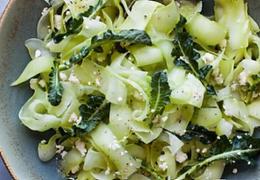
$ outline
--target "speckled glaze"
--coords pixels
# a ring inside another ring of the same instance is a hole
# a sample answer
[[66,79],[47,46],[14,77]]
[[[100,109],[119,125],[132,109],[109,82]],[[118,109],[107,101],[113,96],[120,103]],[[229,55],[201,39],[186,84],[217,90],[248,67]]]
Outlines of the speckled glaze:
[[[27,84],[17,87],[10,87],[11,82],[15,80],[22,71],[29,60],[27,52],[24,46],[24,41],[29,38],[36,36],[36,25],[41,13],[41,11],[44,6],[44,0],[9,0],[9,3],[0,19],[0,150],[4,157],[7,164],[15,177],[20,180],[59,180],[61,177],[56,168],[56,164],[55,160],[49,163],[43,163],[38,159],[37,152],[37,144],[43,137],[43,135],[32,132],[23,126],[18,119],[18,112],[20,108],[30,96],[32,93],[29,89]],[[239,174],[235,176],[230,175],[232,171],[232,166],[226,169],[225,178],[237,180],[260,180],[260,159],[258,159],[258,168],[250,169],[247,167],[238,167],[239,171]],[[260,24],[260,0],[249,0],[250,13]],[[0,0],[0,7],[6,4],[7,0]],[[206,3],[205,7],[209,7],[210,0],[202,0]]]

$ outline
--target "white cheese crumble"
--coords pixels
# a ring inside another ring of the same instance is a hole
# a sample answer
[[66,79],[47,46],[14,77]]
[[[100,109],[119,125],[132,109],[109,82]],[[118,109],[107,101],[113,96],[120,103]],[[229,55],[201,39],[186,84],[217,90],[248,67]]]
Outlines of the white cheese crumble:
[[109,175],[111,173],[111,169],[108,167],[105,172],[105,175]]
[[96,78],[95,82],[97,86],[101,86],[101,83],[99,78]]
[[43,15],[45,15],[48,11],[49,10],[48,7],[45,7],[41,13]]
[[38,83],[40,86],[40,87],[45,88],[47,84],[46,83],[42,78]]
[[181,151],[178,151],[176,154],[176,161],[180,163],[182,163],[188,159],[188,158],[187,154]]
[[60,145],[56,145],[56,153],[59,154],[64,150],[64,146]]
[[39,143],[44,144],[48,143],[47,142],[46,140],[43,140]]
[[201,57],[205,64],[210,64],[215,60],[215,56],[213,54],[209,53],[206,53]]
[[73,72],[72,72],[70,75],[68,80],[73,83],[78,84],[81,82],[79,80]]
[[42,54],[42,53],[38,48],[35,52],[35,58],[37,58],[41,56]]
[[166,161],[166,157],[164,156],[159,156],[158,161],[158,166],[162,171],[166,171],[168,169],[168,165]]
[[166,162],[162,162],[164,163],[158,163],[159,168],[164,171],[166,171],[168,168],[168,166]]
[[66,156],[68,152],[67,151],[62,151],[60,154],[62,158],[63,160],[65,156]]
[[207,148],[203,148],[201,152],[203,153],[203,154],[207,152],[209,150]]
[[164,122],[166,122],[168,120],[168,116],[165,116],[160,119]]
[[85,143],[80,140],[77,140],[75,143],[75,145],[76,149],[80,152],[83,157],[87,151],[85,147]]
[[222,49],[226,48],[227,44],[227,40],[225,39],[223,39],[220,43],[219,45],[221,49]]
[[242,85],[246,85],[249,74],[245,71],[242,71],[239,75],[238,80],[239,78],[239,84]]
[[80,124],[81,120],[82,122],[82,117],[80,116],[79,118],[76,113],[73,112],[70,117],[68,121],[70,123],[75,123],[76,125]]
[[34,79],[31,79],[29,83],[30,83],[30,88],[34,90],[35,88],[36,90],[38,79],[32,78]]
[[61,72],[60,71],[59,76],[62,81],[66,81],[68,79],[67,75],[63,72]]
[[71,14],[70,10],[67,10],[65,15],[68,16],[72,15]]
[[237,83],[233,83],[231,86],[231,90],[233,91],[237,91],[235,90],[237,89],[239,85]]
[[71,173],[74,174],[78,172],[80,168],[78,164],[77,166],[76,166],[71,169]]
[[214,69],[212,73],[213,76],[215,81],[218,85],[220,85],[224,83],[224,79],[222,74],[220,72],[219,68],[215,69]]

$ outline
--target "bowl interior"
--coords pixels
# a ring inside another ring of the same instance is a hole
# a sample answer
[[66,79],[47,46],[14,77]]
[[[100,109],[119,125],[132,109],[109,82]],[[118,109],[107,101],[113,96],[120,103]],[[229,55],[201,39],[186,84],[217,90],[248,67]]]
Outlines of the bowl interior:
[[[21,107],[32,94],[27,83],[15,88],[10,87],[11,82],[15,80],[25,67],[29,60],[29,57],[24,46],[24,41],[29,38],[36,37],[36,26],[42,10],[46,5],[43,0],[11,0],[5,12],[0,21],[0,103],[0,150],[2,150],[4,156],[15,176],[19,179],[33,180],[44,179],[50,179],[57,180],[61,178],[56,168],[56,162],[55,160],[49,163],[43,163],[38,159],[37,150],[37,143],[44,138],[44,134],[35,133],[24,127],[20,122],[18,118],[18,112]],[[224,177],[229,179],[240,180],[255,180],[260,178],[260,171],[259,167],[253,168],[249,168],[246,166],[237,166],[239,170],[239,175],[233,176],[231,167],[226,168]],[[248,0],[250,9],[250,13],[260,24],[260,0]],[[212,10],[212,0],[205,0],[204,2],[207,8],[206,13],[210,13]],[[260,159],[258,159],[258,164],[260,164]]]

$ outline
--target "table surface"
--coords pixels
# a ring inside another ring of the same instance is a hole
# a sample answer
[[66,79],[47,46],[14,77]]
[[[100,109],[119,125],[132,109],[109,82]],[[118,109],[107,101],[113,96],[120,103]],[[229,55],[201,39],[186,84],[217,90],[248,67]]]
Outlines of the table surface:
[[[12,179],[10,175],[10,174],[6,168],[6,167],[1,156],[1,152],[0,155],[0,179],[3,180],[10,180]],[[4,10],[4,9],[6,6],[8,2],[8,0],[0,0],[0,16],[1,16]]]

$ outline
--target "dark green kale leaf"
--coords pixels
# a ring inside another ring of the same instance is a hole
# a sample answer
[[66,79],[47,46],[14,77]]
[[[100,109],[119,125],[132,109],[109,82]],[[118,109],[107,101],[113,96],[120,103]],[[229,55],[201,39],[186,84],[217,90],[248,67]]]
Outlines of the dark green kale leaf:
[[74,127],[75,133],[88,133],[95,129],[99,123],[103,121],[104,122],[108,119],[109,115],[110,107],[110,103],[106,100],[104,96],[90,95],[89,94],[87,103],[82,105],[79,107],[80,115],[82,118],[81,122],[77,125]]
[[203,168],[204,168],[210,164],[215,161],[223,160],[227,163],[231,163],[235,160],[238,160],[245,161],[249,164],[253,164],[253,157],[258,154],[259,154],[260,150],[260,139],[247,135],[236,135],[230,141],[226,136],[222,136],[213,143],[207,154],[200,158],[199,162],[190,167],[183,173],[179,175],[176,179],[181,180],[183,180],[197,172]]
[[99,0],[95,6],[89,6],[88,10],[80,14],[78,18],[75,18],[71,17],[65,24],[67,32],[63,33],[61,33],[54,35],[53,39],[54,43],[58,43],[60,42],[66,37],[73,34],[79,33],[81,31],[83,22],[83,17],[89,17],[95,14],[103,5],[103,0]]
[[150,104],[152,111],[153,114],[162,114],[163,111],[166,105],[167,105],[171,102],[170,101],[171,90],[168,83],[167,73],[163,71],[159,71],[159,72],[154,73],[152,77],[151,86],[152,87]]
[[[187,69],[187,65],[190,67],[188,68],[194,72],[192,73],[198,74],[198,64],[197,60],[200,58],[200,54],[196,51],[195,46],[195,44],[192,38],[189,34],[185,29],[184,27],[187,21],[186,20],[182,15],[179,22],[176,26],[175,31],[175,38],[173,42],[174,46],[174,48],[172,51],[172,56],[176,57],[175,58],[175,62],[174,60],[175,65],[185,67],[183,68]],[[183,66],[184,63],[181,64],[179,63],[181,60],[185,62],[185,65]]]
[[210,95],[217,95],[215,88],[211,85],[207,85],[206,90],[207,94]]
[[72,56],[69,61],[65,65],[64,63],[65,68],[69,68],[74,64],[81,63],[83,59],[89,55],[92,51],[98,48],[102,45],[108,43],[121,43],[124,47],[129,45],[136,44],[152,45],[152,43],[151,39],[148,34],[144,31],[135,29],[132,29],[128,30],[123,30],[117,33],[115,33],[110,30],[107,31],[100,35],[94,36],[91,41],[91,45],[90,46],[86,46],[81,49],[80,52]]
[[59,66],[57,62],[54,62],[54,67],[52,67],[52,69],[49,75],[48,93],[48,99],[52,106],[58,106],[60,103],[62,99],[63,89],[64,91],[62,84],[60,83],[59,74]]
[[200,68],[198,72],[199,74],[200,79],[205,79],[210,71],[213,67],[212,65],[207,65],[203,66],[202,68]]
[[195,139],[200,141],[201,143],[206,144],[210,144],[214,142],[217,138],[217,136],[215,132],[207,130],[207,129],[201,126],[195,125],[194,125],[190,123],[187,128],[184,135],[180,136],[180,139],[184,141],[190,141]]
[[211,65],[207,65],[199,69],[198,61],[196,60],[200,59],[200,54],[195,48],[199,46],[194,42],[192,38],[189,34],[185,29],[186,19],[182,16],[181,15],[180,20],[176,26],[175,31],[175,38],[173,41],[174,47],[172,51],[172,56],[175,57],[174,63],[175,65],[183,68],[191,72],[200,79],[203,84],[207,89],[207,94],[210,95],[216,95],[215,91],[213,86],[209,84],[206,80],[206,78],[212,68],[212,66]]

